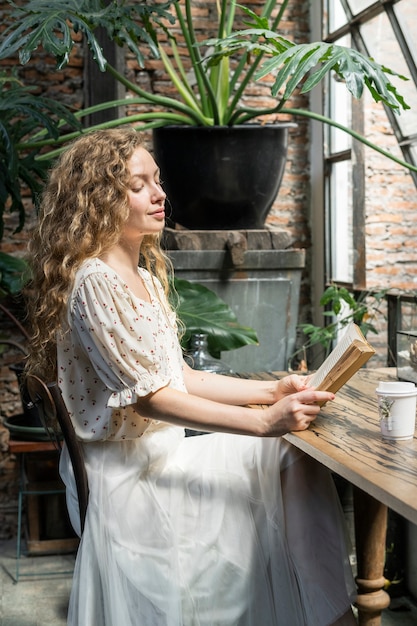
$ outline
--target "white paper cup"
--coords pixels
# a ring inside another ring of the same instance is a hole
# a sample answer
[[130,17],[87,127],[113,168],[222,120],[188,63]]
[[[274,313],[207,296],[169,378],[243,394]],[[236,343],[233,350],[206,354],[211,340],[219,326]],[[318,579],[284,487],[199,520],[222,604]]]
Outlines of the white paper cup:
[[391,381],[380,381],[376,391],[378,399],[378,408],[380,419],[380,425],[382,438],[386,440],[405,440],[412,439],[414,435],[416,418],[416,411],[417,389],[414,383],[409,382]]

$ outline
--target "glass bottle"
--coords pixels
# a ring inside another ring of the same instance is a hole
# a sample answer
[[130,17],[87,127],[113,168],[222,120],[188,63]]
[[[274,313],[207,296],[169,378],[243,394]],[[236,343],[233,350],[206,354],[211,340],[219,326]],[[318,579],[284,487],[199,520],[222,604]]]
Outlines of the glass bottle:
[[208,349],[208,338],[206,334],[201,333],[197,334],[192,334],[190,341],[190,348],[186,355],[186,361],[193,369],[206,371],[214,373],[219,373],[223,374],[227,373],[231,373],[231,369],[225,364],[222,361],[211,356]]

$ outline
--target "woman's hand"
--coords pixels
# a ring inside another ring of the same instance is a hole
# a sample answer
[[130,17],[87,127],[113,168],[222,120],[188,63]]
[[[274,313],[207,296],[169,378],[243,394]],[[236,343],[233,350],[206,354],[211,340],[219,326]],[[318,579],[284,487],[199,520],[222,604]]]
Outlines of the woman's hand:
[[249,405],[271,405],[284,398],[295,393],[309,389],[308,385],[312,377],[294,374],[285,376],[279,380],[253,380],[219,375],[191,369],[188,365],[184,363],[184,379],[189,393],[200,397],[223,403],[242,406]]
[[[209,432],[223,432],[256,436],[264,436],[271,437],[280,436],[290,431],[305,430],[316,417],[320,410],[319,403],[323,403],[334,399],[334,393],[305,389],[285,396],[278,401],[264,408],[252,408],[215,401],[164,386],[159,390],[137,400],[136,409],[141,416],[168,422],[197,430],[205,430]],[[245,382],[243,378],[239,381]]]
[[278,401],[286,396],[291,395],[300,391],[303,391],[309,388],[308,386],[311,376],[303,376],[295,374],[291,374],[277,381],[275,393],[275,401]]
[[[320,404],[333,400],[335,396],[332,392],[316,391],[313,389],[305,389],[297,392],[291,391],[280,400],[266,409],[264,409],[264,423],[266,430],[263,436],[280,436],[291,431],[301,431],[307,429],[317,416],[320,410]],[[300,384],[296,381],[293,382],[289,381],[289,388],[293,389],[292,384]]]

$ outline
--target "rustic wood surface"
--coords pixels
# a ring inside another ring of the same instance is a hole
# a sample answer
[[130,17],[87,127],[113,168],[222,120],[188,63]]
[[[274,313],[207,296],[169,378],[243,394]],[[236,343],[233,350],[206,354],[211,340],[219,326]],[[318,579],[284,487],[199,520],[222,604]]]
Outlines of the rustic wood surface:
[[402,441],[384,441],[381,436],[380,425],[375,389],[380,380],[395,379],[395,369],[361,369],[336,395],[336,399],[323,408],[314,424],[307,432],[287,434],[285,438],[293,444],[311,454],[314,450],[315,458],[352,483],[413,523],[417,524],[417,439]]
[[[384,588],[385,579],[383,573],[384,566],[388,507],[392,509],[412,522],[417,523],[417,440],[415,435],[412,440],[392,442],[382,440],[376,394],[375,390],[380,380],[396,380],[395,368],[368,369],[363,367],[336,395],[336,399],[322,408],[319,415],[307,431],[286,434],[285,439],[354,485],[355,535],[356,539],[357,569],[356,579],[358,594],[355,603],[358,609],[358,626],[381,626],[381,611],[389,605],[390,599]],[[276,379],[284,376],[284,372],[266,372],[254,374],[241,374],[243,378]]]
[[[306,431],[286,434],[284,438],[329,468],[410,521],[417,524],[417,437],[404,441],[383,441],[381,435],[376,395],[375,390],[380,380],[396,380],[396,368],[362,368],[336,395],[336,399],[322,408],[319,415],[311,427]],[[269,379],[283,377],[282,371],[244,375],[252,378]]]

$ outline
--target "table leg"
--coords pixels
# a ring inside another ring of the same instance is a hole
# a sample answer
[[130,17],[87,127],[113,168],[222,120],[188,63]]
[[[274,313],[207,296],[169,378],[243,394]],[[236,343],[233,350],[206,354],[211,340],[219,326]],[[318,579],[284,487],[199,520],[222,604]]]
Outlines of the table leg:
[[359,618],[358,622],[359,626],[381,626],[381,611],[389,606],[390,597],[384,590],[385,579],[383,574],[385,561],[387,520],[387,507],[360,489],[354,487],[354,512],[357,565],[357,574],[356,581],[358,589],[358,594],[356,603]]

